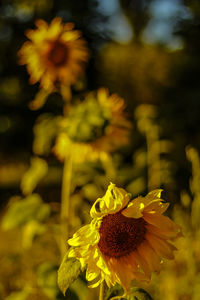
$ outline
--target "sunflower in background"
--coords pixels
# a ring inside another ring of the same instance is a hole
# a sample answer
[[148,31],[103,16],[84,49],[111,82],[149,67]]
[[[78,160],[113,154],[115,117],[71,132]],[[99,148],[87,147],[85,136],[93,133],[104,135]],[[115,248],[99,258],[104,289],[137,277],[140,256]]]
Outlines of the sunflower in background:
[[150,282],[152,271],[159,273],[161,269],[161,258],[174,259],[173,251],[177,249],[170,242],[180,235],[180,227],[167,217],[162,215],[168,208],[169,204],[160,199],[162,190],[155,190],[147,194],[147,197],[141,197],[131,200],[129,195],[124,189],[116,187],[112,182],[108,187],[106,194],[102,198],[98,198],[93,205],[90,211],[92,219],[91,223],[79,229],[68,242],[71,247],[68,256],[77,258],[80,262],[83,269],[87,265],[86,277],[88,281],[92,281],[91,287],[95,287],[105,280],[108,287],[118,282],[124,288],[126,294],[130,291],[131,283],[133,279]]
[[19,63],[26,66],[30,76],[30,83],[33,84],[40,81],[41,90],[36,98],[35,108],[37,108],[44,99],[47,95],[59,88],[64,99],[69,100],[70,94],[70,86],[74,84],[83,73],[85,64],[88,60],[88,51],[85,40],[81,38],[81,32],[77,30],[74,30],[74,23],[61,24],[61,18],[54,18],[49,25],[43,20],[38,20],[35,22],[37,29],[27,31],[26,35],[30,41],[25,42],[19,52]]
[[56,141],[56,144],[53,150],[57,157],[62,161],[72,153],[74,162],[80,163],[86,160],[95,160],[99,159],[103,160],[107,158],[107,155],[118,147],[127,144],[129,140],[129,132],[131,127],[131,123],[126,118],[124,110],[125,106],[124,100],[116,94],[109,95],[108,90],[104,88],[100,88],[96,92],[92,92],[87,95],[83,101],[72,107],[67,118],[63,118],[60,123],[60,133]]

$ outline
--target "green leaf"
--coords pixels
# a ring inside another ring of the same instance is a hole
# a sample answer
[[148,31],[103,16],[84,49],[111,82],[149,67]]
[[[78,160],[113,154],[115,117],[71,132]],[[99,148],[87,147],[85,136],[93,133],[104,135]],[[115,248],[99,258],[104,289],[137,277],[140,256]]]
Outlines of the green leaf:
[[33,152],[38,155],[46,155],[50,153],[53,142],[57,135],[59,131],[59,123],[61,119],[60,115],[55,117],[55,116],[51,114],[43,114],[38,117],[38,118],[34,126],[34,137],[33,148]]
[[146,291],[141,288],[132,288],[129,294],[125,296],[124,297],[124,292],[122,287],[118,284],[115,285],[115,286],[108,289],[105,296],[105,300],[119,299],[136,300],[153,300],[153,299]]
[[44,263],[40,265],[37,271],[37,277],[38,285],[43,291],[50,299],[56,299],[57,295],[59,292],[57,284],[57,265],[51,262],[44,262]]
[[38,183],[46,174],[48,170],[48,166],[45,160],[42,159],[38,157],[32,157],[31,161],[31,165],[30,167],[25,173],[22,178],[21,183],[21,188],[22,192],[24,195],[28,195],[31,194],[38,184]]
[[58,285],[63,294],[65,295],[66,291],[71,284],[76,280],[81,272],[81,265],[79,261],[77,259],[73,258],[68,258],[68,253],[65,254],[67,255],[65,255],[58,271]]
[[89,299],[89,296],[90,292],[87,285],[87,282],[85,281],[79,277],[74,283],[72,283],[71,287],[70,285],[70,289],[75,292],[78,297],[79,300],[82,300]]
[[153,300],[153,299],[144,289],[140,288],[132,288],[130,294],[129,298],[127,299],[132,300]]
[[32,247],[33,241],[35,237],[45,233],[46,231],[46,225],[42,224],[35,220],[32,220],[26,224],[23,228],[22,233],[22,246],[26,249],[28,249]]
[[113,286],[107,290],[105,296],[105,300],[108,300],[114,298],[112,297],[116,297],[119,296],[119,299],[126,299],[124,298],[120,298],[120,295],[122,296],[124,293],[123,289],[119,284],[115,284],[117,285]]
[[24,291],[12,292],[7,298],[6,296],[5,300],[26,300],[29,294],[29,291],[26,289],[22,290]]
[[16,197],[14,202],[10,204],[8,210],[4,216],[2,222],[2,227],[4,230],[8,230],[16,227],[25,225],[27,223],[32,220],[36,220],[41,221],[48,217],[50,213],[50,208],[48,204],[44,204],[42,201],[41,197],[37,194],[32,194],[23,199]]

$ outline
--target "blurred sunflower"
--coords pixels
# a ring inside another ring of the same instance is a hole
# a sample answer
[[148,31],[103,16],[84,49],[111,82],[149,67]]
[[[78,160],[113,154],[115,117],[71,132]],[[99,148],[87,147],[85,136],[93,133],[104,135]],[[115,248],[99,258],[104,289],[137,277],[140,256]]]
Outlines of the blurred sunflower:
[[124,100],[115,94],[109,95],[108,90],[104,88],[101,88],[94,92],[88,94],[83,101],[71,108],[68,118],[64,118],[61,122],[61,132],[57,139],[56,144],[53,150],[54,152],[60,160],[64,160],[71,153],[73,153],[73,158],[75,162],[82,162],[87,159],[92,160],[101,159],[105,159],[107,155],[118,147],[127,143],[128,143],[128,135],[131,124],[125,117],[124,109],[125,105]]
[[85,40],[81,38],[81,32],[73,29],[75,25],[71,23],[61,24],[61,18],[54,18],[49,25],[43,20],[37,20],[36,25],[37,29],[33,30],[28,30],[26,34],[30,41],[25,42],[19,52],[19,63],[23,65],[25,64],[30,75],[30,83],[33,84],[39,81],[41,86],[45,91],[52,92],[58,87],[61,88],[61,92],[65,90],[65,86],[69,86],[75,83],[80,75],[82,75],[84,68],[84,66],[88,59],[88,51]]
[[90,287],[97,287],[104,279],[109,287],[117,283],[121,284],[127,294],[130,289],[130,284],[133,279],[140,281],[150,281],[152,271],[160,272],[161,266],[161,258],[174,259],[173,251],[177,249],[169,242],[180,234],[180,227],[167,217],[162,215],[168,207],[169,203],[163,203],[161,198],[161,190],[155,190],[147,194],[147,197],[139,197],[130,201],[130,196],[124,189],[116,187],[112,182],[108,188],[106,193],[102,198],[98,198],[91,208],[90,214],[93,219],[90,224],[86,225],[78,230],[68,242],[71,247],[69,253],[69,257],[76,257],[80,262],[82,267],[87,266],[86,276],[87,280],[91,281],[96,280]]

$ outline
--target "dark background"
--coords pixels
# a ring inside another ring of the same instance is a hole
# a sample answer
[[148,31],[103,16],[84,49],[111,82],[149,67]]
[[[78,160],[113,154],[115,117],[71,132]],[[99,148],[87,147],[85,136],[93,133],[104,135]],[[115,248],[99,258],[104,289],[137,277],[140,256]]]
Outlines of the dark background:
[[[2,0],[0,4],[0,58],[1,62],[0,71],[0,186],[1,192],[0,205],[6,202],[11,195],[18,192],[20,178],[32,154],[33,126],[36,119],[42,112],[52,112],[59,115],[62,111],[62,98],[57,94],[50,96],[44,107],[38,111],[31,111],[27,105],[34,97],[38,90],[39,84],[31,86],[28,82],[29,77],[24,66],[19,66],[17,53],[26,39],[24,32],[29,28],[34,28],[35,19],[41,18],[49,22],[56,16],[62,17],[63,22],[74,21],[76,28],[81,30],[90,50],[90,60],[86,70],[86,83],[82,91],[96,89],[102,86],[108,87],[110,91],[119,93],[125,100],[127,104],[127,110],[134,125],[132,143],[126,158],[127,164],[130,158],[130,154],[139,148],[143,142],[143,138],[136,128],[134,116],[134,111],[137,106],[143,103],[154,104],[158,111],[158,121],[161,127],[160,137],[173,141],[175,147],[169,157],[175,165],[173,172],[175,183],[172,188],[177,196],[182,189],[188,187],[188,180],[191,175],[190,166],[185,156],[185,147],[190,144],[200,150],[200,123],[199,119],[200,103],[200,56],[200,2],[195,0],[190,1],[176,0],[147,1],[141,0],[113,0],[108,1],[84,0],[69,1],[39,0],[35,1],[21,0]],[[73,88],[74,95],[78,92],[75,86]],[[51,156],[50,160],[55,160]]]

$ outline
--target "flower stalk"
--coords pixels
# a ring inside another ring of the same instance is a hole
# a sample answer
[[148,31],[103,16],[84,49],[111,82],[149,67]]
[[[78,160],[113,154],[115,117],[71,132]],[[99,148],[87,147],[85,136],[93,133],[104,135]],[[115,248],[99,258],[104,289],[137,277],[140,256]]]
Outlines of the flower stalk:
[[72,154],[66,158],[64,162],[63,173],[62,183],[61,198],[61,217],[60,215],[61,221],[61,235],[60,248],[62,257],[63,257],[67,249],[67,245],[66,241],[68,240],[69,236],[70,216],[70,192],[72,172]]
[[104,298],[104,281],[102,281],[99,288],[99,300],[103,300]]

